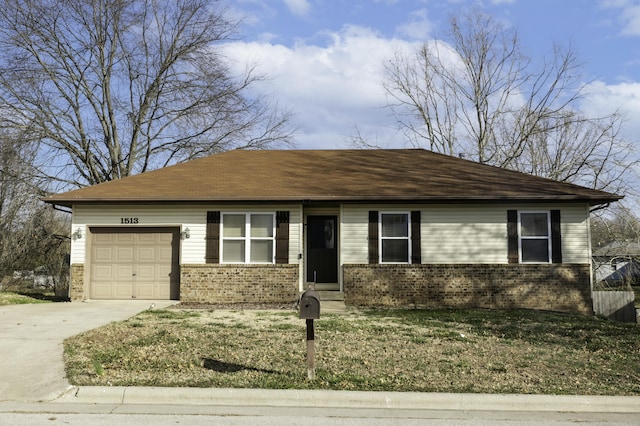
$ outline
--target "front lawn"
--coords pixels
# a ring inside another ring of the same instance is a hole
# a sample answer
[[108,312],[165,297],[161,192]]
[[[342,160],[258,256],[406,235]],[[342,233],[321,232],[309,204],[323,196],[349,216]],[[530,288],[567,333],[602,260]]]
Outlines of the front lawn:
[[20,294],[12,292],[0,292],[0,306],[4,305],[27,304],[44,303],[51,302],[51,300],[46,300],[42,298],[38,295]]
[[75,385],[226,387],[496,393],[640,395],[640,327],[636,324],[618,323],[600,318],[532,311],[440,310],[370,310],[342,315],[325,315],[316,322],[316,380],[307,380],[305,322],[292,311],[246,310],[242,311],[170,309],[144,312],[126,321],[111,324],[64,341],[67,376]]

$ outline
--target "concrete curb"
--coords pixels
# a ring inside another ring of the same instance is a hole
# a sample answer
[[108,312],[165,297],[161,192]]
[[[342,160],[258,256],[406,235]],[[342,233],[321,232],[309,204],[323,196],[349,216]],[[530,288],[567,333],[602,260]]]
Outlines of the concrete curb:
[[495,394],[471,394],[396,392],[331,391],[325,390],[286,390],[175,388],[147,387],[82,387],[73,389],[53,402],[58,403],[103,404],[133,405],[152,404],[230,406],[340,408],[417,410],[496,411],[577,412],[576,413],[640,413],[640,397],[626,396],[575,396]]

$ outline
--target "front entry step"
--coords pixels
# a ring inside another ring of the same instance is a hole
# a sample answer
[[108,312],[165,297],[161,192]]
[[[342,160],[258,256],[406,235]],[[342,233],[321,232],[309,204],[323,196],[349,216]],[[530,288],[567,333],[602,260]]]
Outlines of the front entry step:
[[344,301],[344,293],[339,291],[317,291],[318,295],[320,298],[321,302],[324,301]]
[[320,304],[321,318],[323,314],[344,314],[348,313],[348,311],[344,301],[332,301],[334,300],[324,301],[321,300]]
[[321,314],[344,314],[348,312],[347,308],[344,301],[344,293],[339,291],[317,291],[318,295],[320,299],[320,308]]

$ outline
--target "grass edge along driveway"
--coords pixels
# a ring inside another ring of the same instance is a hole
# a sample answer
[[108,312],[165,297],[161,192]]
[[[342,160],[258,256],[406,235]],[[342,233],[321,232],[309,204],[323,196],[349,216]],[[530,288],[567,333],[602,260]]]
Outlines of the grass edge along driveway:
[[636,324],[625,324],[594,317],[525,310],[501,311],[477,310],[372,310],[354,311],[346,315],[323,315],[316,323],[316,380],[308,381],[306,367],[305,320],[299,320],[295,311],[200,309],[148,310],[128,320],[111,324],[68,339],[64,343],[66,370],[71,384],[90,386],[234,387],[240,388],[303,389],[444,392],[610,395],[640,395],[640,327]]

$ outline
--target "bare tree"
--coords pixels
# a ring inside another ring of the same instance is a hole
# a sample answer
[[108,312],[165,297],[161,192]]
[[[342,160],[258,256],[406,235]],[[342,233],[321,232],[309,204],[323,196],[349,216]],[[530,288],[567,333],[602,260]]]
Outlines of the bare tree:
[[595,249],[604,247],[612,243],[632,243],[637,244],[640,248],[640,219],[631,208],[618,203],[603,212],[599,212],[591,217],[591,225],[592,241]]
[[21,149],[21,146],[12,138],[3,134],[0,138],[0,247],[2,247],[4,240],[20,216],[23,208],[32,193],[27,184],[25,168],[31,166],[22,160],[24,154]]
[[636,195],[636,191],[632,190],[625,178],[629,171],[637,162],[631,155],[633,148],[619,136],[622,118],[617,114],[601,118],[586,118],[570,109],[554,117],[548,117],[537,121],[537,129],[533,131],[517,156],[506,158],[500,166],[560,181],[574,182],[597,189]]
[[0,260],[7,257],[2,248],[7,237],[13,233],[29,215],[29,210],[32,205],[37,202],[37,197],[45,195],[38,190],[39,182],[36,178],[36,172],[34,165],[36,153],[29,144],[21,144],[21,138],[17,135],[0,131]]
[[386,66],[385,88],[389,98],[389,106],[407,137],[414,145],[450,155],[459,155],[483,163],[527,172],[563,181],[569,181],[600,189],[618,190],[621,177],[635,161],[628,156],[630,145],[621,140],[618,133],[622,120],[619,114],[604,117],[588,118],[579,112],[579,102],[586,88],[579,75],[580,66],[571,48],[565,50],[555,47],[552,58],[535,69],[534,63],[522,53],[516,31],[502,26],[492,17],[474,9],[467,14],[451,20],[449,36],[443,41],[426,42],[415,54],[398,53]]
[[36,154],[30,145],[21,143],[20,135],[3,132],[0,138],[0,280],[5,281],[4,277],[11,277],[14,271],[38,271],[47,277],[47,283],[58,288],[66,288],[68,279],[68,265],[64,260],[69,251],[68,223],[70,218],[42,205],[37,198],[45,194],[39,189],[42,183],[37,180],[37,172],[33,166]]
[[49,159],[44,172],[68,184],[80,186],[111,180],[211,153],[234,148],[265,148],[275,143],[288,142],[291,135],[287,115],[265,97],[253,93],[254,84],[262,78],[250,65],[243,76],[233,76],[218,46],[233,36],[236,26],[216,0],[57,0],[1,0],[0,5],[0,127],[21,131],[25,137],[24,141],[38,143],[40,156]]

